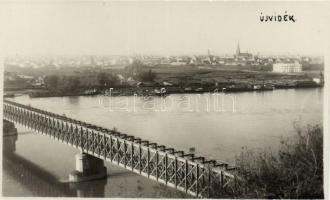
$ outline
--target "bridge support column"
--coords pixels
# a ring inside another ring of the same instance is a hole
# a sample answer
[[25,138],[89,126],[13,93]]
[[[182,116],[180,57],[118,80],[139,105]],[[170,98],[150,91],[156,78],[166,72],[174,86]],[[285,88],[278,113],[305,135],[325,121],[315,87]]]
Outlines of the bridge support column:
[[76,170],[75,170],[69,174],[69,181],[72,182],[80,182],[93,180],[97,179],[101,179],[107,177],[107,170],[105,166],[104,167],[104,162],[103,160],[93,156],[84,153],[80,153],[75,156],[76,162]]
[[18,133],[16,128],[15,127],[14,123],[11,122],[6,120],[3,120],[3,152],[6,153],[14,153],[16,150],[16,142],[18,137]]

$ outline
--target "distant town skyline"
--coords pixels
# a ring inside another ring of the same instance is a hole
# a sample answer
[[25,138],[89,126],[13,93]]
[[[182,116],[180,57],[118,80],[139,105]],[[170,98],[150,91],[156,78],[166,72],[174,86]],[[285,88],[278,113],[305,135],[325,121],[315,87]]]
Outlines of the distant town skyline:
[[[4,42],[3,55],[132,55],[136,54],[153,55],[182,55],[207,54],[208,50],[215,54],[235,54],[238,41],[242,53],[248,52],[254,54],[261,54],[322,55],[324,51],[326,15],[326,7],[322,2],[311,4],[307,2],[273,2],[269,3],[257,2],[111,2],[104,1],[100,2],[47,2],[28,1],[24,2],[6,2],[1,4],[1,18],[4,31],[1,36]],[[266,22],[260,22],[260,13],[272,15],[282,14],[286,12],[293,15],[298,20],[294,23]]]

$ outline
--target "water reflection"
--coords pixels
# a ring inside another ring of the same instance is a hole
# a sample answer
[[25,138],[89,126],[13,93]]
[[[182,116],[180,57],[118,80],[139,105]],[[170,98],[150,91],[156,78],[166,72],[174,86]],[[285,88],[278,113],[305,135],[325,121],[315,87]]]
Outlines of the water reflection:
[[97,180],[85,182],[77,183],[69,183],[69,188],[75,191],[76,191],[76,196],[79,197],[104,197],[105,195],[105,185],[107,184],[107,180],[109,179],[100,179],[102,180]]
[[[10,128],[4,129],[3,136],[3,170],[5,174],[15,181],[20,183],[20,187],[26,188],[33,196],[48,197],[104,197],[105,191],[105,186],[107,183],[107,179],[93,181],[82,183],[75,183],[61,182],[52,174],[45,169],[41,167],[21,156],[15,153],[17,137],[18,136],[17,129],[13,127],[11,123],[4,121],[5,126]],[[6,187],[3,178],[3,196],[19,196],[16,191]]]
[[[63,196],[67,196],[71,197],[76,196],[76,192],[73,190],[71,190],[68,183],[62,183],[57,181],[55,177],[54,177],[45,170],[41,168],[33,163],[14,153],[10,154],[4,152],[3,161],[3,170],[12,178],[19,182],[22,186],[26,188],[35,195],[43,197],[47,196],[52,197]],[[4,188],[4,196],[16,196],[15,192],[12,194],[13,191],[7,191],[5,186]]]
[[74,104],[72,105],[76,104],[79,104],[79,97],[77,96],[71,96],[73,97],[68,97],[67,99],[69,104]]

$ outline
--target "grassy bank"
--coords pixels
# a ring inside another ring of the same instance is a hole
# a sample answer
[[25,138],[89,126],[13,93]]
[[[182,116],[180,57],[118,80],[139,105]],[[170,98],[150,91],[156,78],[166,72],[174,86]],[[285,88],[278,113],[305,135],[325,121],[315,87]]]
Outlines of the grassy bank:
[[236,157],[236,164],[238,168],[238,174],[241,178],[238,182],[239,186],[235,193],[241,198],[323,198],[323,132],[321,127],[317,125],[315,126],[308,126],[306,129],[296,128],[297,135],[281,142],[282,148],[276,153],[268,151],[258,152],[252,150],[244,149],[240,155]]

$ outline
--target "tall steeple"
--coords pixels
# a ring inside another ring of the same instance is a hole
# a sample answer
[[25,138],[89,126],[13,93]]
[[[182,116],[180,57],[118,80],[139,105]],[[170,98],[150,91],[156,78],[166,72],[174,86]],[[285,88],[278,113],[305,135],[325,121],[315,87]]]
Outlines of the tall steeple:
[[238,41],[236,52],[236,56],[239,56],[240,54],[240,46]]

